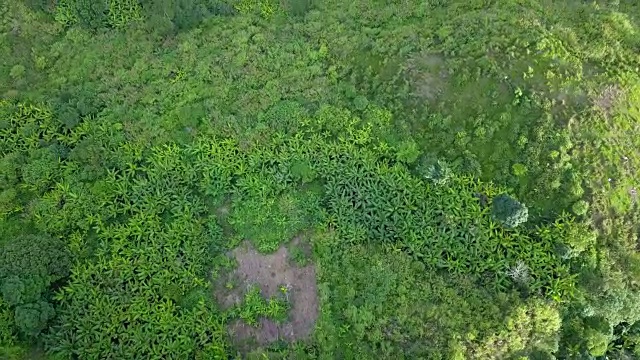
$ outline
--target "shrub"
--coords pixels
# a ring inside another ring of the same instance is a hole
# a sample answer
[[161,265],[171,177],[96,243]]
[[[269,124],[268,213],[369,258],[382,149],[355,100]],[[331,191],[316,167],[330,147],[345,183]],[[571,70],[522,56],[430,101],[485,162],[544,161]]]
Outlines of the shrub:
[[0,358],[11,360],[23,360],[24,350],[18,344],[18,340],[14,331],[13,322],[13,312],[9,308],[2,298],[0,298]]
[[227,16],[234,15],[238,12],[235,8],[224,1],[218,0],[172,0],[168,1],[162,0],[141,0],[142,11],[146,18],[151,20],[152,23],[162,26],[165,33],[174,30],[184,30],[192,28],[205,19],[212,16]]
[[256,286],[250,286],[245,296],[244,301],[232,312],[237,316],[251,326],[257,326],[259,318],[264,317],[272,319],[281,322],[286,319],[289,306],[285,300],[276,298],[265,299],[261,296],[260,289]]
[[438,160],[436,164],[431,165],[426,169],[424,177],[432,182],[436,185],[441,186],[446,185],[453,176],[453,172],[450,167],[446,162]]
[[37,302],[18,306],[15,310],[15,316],[14,314],[15,323],[20,332],[27,337],[35,337],[43,330],[44,330],[49,320],[53,319],[55,312],[53,307],[50,303],[43,301],[39,301]]
[[20,210],[20,206],[16,204],[17,197],[18,195],[16,189],[9,189],[5,190],[0,190],[0,218],[19,210]]
[[116,28],[122,28],[135,21],[140,21],[142,18],[142,11],[139,0],[108,0],[108,16],[107,21],[110,26]]
[[354,100],[354,105],[356,109],[362,111],[366,109],[369,103],[369,102],[366,97],[362,96],[357,96]]
[[19,180],[20,168],[22,164],[22,157],[17,153],[9,153],[0,159],[0,189],[10,189],[15,191],[15,186]]
[[26,71],[26,68],[22,65],[18,64],[18,65],[13,66],[10,71],[10,77],[15,80],[19,79],[23,77]]
[[293,177],[297,179],[302,181],[303,183],[307,183],[311,182],[316,179],[316,171],[312,168],[310,163],[305,161],[295,161],[291,166],[290,171]]
[[97,29],[103,27],[107,23],[108,5],[106,0],[69,0],[70,4],[70,8],[73,13],[75,18],[80,25],[93,29]]
[[0,259],[0,277],[4,278],[15,276],[25,279],[32,278],[42,278],[48,283],[63,278],[69,274],[70,258],[63,241],[43,235],[22,235],[15,238],[9,239],[0,244],[0,250],[3,255]]
[[510,228],[514,228],[526,222],[528,218],[528,211],[527,207],[505,193],[493,198],[492,211],[493,218],[500,222],[505,226]]
[[608,335],[598,331],[594,329],[587,329],[584,334],[586,345],[587,350],[590,355],[594,357],[599,357],[605,355],[607,351],[610,338]]
[[58,240],[47,236],[24,235],[8,239],[0,244],[0,251],[3,255],[0,259],[0,288],[4,302],[14,310],[14,320],[8,325],[12,328],[16,328],[24,337],[35,337],[44,329],[47,323],[54,316],[53,307],[43,299],[52,283],[67,276],[69,272],[70,260],[65,244]]
[[396,157],[397,160],[408,164],[412,164],[417,160],[420,155],[420,151],[417,144],[413,140],[408,140],[400,143],[397,150]]
[[30,190],[41,193],[49,190],[55,179],[58,174],[58,170],[60,166],[60,159],[48,148],[44,148],[34,151],[30,161],[22,167],[22,175],[24,183]]
[[579,200],[572,205],[572,210],[575,215],[580,216],[585,215],[587,212],[589,208],[589,203],[583,200]]
[[555,225],[548,234],[542,235],[549,240],[556,239],[561,245],[561,254],[564,259],[568,259],[575,258],[582,254],[581,259],[586,265],[589,259],[585,252],[593,249],[596,244],[597,234],[586,224],[572,224],[564,223],[561,221],[556,221]]
[[517,163],[512,166],[513,175],[517,176],[518,177],[522,177],[526,175],[527,175],[527,171],[528,171],[526,166],[520,163]]
[[42,293],[48,285],[45,278],[39,277],[22,278],[15,276],[10,277],[6,278],[0,282],[2,297],[9,306],[15,306],[35,302],[40,299]]
[[315,0],[284,0],[285,7],[289,14],[293,16],[302,16],[306,14],[313,6]]

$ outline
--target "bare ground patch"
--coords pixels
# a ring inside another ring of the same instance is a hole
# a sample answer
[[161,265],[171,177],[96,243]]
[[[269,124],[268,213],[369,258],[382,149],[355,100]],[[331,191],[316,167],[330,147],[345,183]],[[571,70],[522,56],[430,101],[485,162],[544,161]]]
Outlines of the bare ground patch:
[[593,97],[592,100],[593,104],[599,109],[607,116],[611,116],[615,108],[625,96],[624,91],[619,85],[615,84],[613,85],[609,85],[603,88],[600,93]]
[[427,53],[422,53],[408,60],[406,70],[406,74],[413,88],[413,96],[426,101],[434,101],[445,91],[448,75],[446,68],[444,59],[439,55]]
[[263,296],[267,298],[272,297],[282,296],[281,286],[285,286],[289,289],[287,293],[291,307],[288,320],[283,323],[277,323],[269,319],[260,319],[258,328],[251,326],[240,320],[231,323],[229,327],[230,334],[235,343],[240,346],[244,344],[253,342],[259,345],[265,345],[280,340],[293,341],[302,340],[308,337],[313,331],[318,314],[318,301],[315,268],[313,264],[308,264],[303,267],[296,266],[290,257],[289,250],[283,246],[274,253],[265,255],[261,254],[249,243],[245,242],[231,253],[237,262],[237,268],[219,280],[216,292],[216,299],[223,308],[229,308],[242,302],[245,293],[249,286],[254,285],[259,287]]

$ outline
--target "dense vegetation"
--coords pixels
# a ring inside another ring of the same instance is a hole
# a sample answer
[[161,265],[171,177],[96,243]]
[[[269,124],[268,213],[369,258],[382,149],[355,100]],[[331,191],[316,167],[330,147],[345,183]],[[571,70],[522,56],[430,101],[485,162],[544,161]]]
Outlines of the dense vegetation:
[[[269,0],[25,0],[0,2],[0,353],[2,359],[220,359],[237,357],[363,359],[631,359],[640,357],[640,255],[638,251],[640,216],[637,200],[640,136],[640,8],[634,1],[458,0],[399,1]],[[263,298],[258,288],[249,288],[241,304],[225,309],[214,300],[218,276],[234,266],[227,254],[246,239],[263,253],[271,253],[295,237],[304,237],[314,248],[309,261],[316,266],[321,311],[312,338],[292,343],[281,341],[246,352],[235,345],[227,326],[238,319],[256,327],[261,316],[284,322],[290,305],[286,287],[276,298]]]

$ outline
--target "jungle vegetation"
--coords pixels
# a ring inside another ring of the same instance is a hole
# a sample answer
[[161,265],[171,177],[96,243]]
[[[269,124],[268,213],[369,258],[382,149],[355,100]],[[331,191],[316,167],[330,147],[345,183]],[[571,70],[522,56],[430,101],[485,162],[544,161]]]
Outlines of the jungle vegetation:
[[[636,359],[640,357],[640,213],[638,205],[640,154],[640,6],[635,0],[64,0],[0,0],[0,359],[235,359]],[[242,352],[233,343],[227,328],[236,319],[255,327],[262,316],[283,322],[290,307],[285,296],[267,299],[252,287],[239,305],[224,310],[215,300],[216,278],[234,265],[226,255],[245,240],[266,254],[301,235],[313,246],[308,262],[316,266],[320,312],[310,339],[275,343]]]

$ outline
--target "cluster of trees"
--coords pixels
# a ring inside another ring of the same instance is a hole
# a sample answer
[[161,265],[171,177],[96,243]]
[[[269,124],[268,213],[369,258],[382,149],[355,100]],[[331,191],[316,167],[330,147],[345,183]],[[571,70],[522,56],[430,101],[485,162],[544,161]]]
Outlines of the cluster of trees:
[[[593,246],[591,235],[567,216],[548,226],[523,228],[528,209],[500,189],[474,179],[449,173],[442,162],[437,165],[446,178],[411,170],[404,143],[389,147],[383,138],[388,129],[388,113],[372,107],[363,120],[345,110],[323,106],[292,133],[269,129],[270,136],[253,145],[241,146],[235,138],[203,137],[190,146],[167,145],[148,149],[119,135],[123,127],[109,128],[83,121],[70,130],[54,113],[40,107],[4,102],[4,113],[10,120],[0,147],[7,168],[10,160],[22,156],[25,166],[12,165],[13,181],[5,191],[25,190],[6,203],[6,208],[23,208],[2,218],[5,224],[33,221],[38,235],[9,237],[3,241],[2,286],[4,303],[11,317],[10,333],[23,340],[36,339],[43,331],[49,352],[65,356],[100,357],[139,354],[218,356],[229,350],[223,327],[225,320],[234,317],[251,320],[269,313],[282,319],[285,306],[277,302],[219,313],[208,294],[208,272],[236,239],[225,237],[214,209],[231,195],[231,213],[226,220],[237,237],[251,239],[261,251],[270,252],[305,228],[334,228],[336,238],[325,264],[333,267],[352,246],[370,246],[386,251],[401,251],[412,262],[409,269],[399,268],[409,286],[428,286],[416,274],[446,272],[452,276],[466,276],[502,295],[537,299],[553,307],[572,301],[578,295],[571,267],[573,256],[563,256],[562,249],[578,254]],[[478,332],[479,339],[462,344],[472,354],[493,331],[499,339],[513,334],[500,332],[501,320],[495,319]],[[101,163],[74,154],[97,142],[108,155]],[[362,331],[368,320],[355,311],[349,321],[354,323],[354,331]],[[544,351],[513,343],[504,353]],[[402,352],[399,340],[388,340],[390,355]],[[388,309],[383,303],[368,311],[375,319]],[[334,339],[319,350],[330,353],[342,340]],[[361,338],[355,343],[368,347],[373,339]],[[67,146],[68,157],[59,156],[58,146]],[[335,319],[322,326],[337,326],[343,321]],[[451,346],[444,346],[436,351],[455,351]],[[382,301],[378,294],[366,301]],[[412,329],[401,321],[399,329]],[[386,274],[379,281],[392,281]],[[253,293],[251,303],[260,303]],[[460,331],[455,323],[449,331]],[[481,306],[480,300],[467,306]],[[357,336],[348,331],[343,336]]]
[[149,27],[166,34],[192,28],[203,20],[213,16],[231,16],[243,13],[257,13],[263,16],[271,16],[279,11],[284,11],[293,16],[303,15],[312,7],[312,0],[288,0],[284,1],[264,0],[100,0],[96,1],[84,0],[61,0],[54,2],[39,0],[27,0],[31,7],[49,12],[53,15],[56,21],[67,27],[77,25],[96,30],[106,28],[123,29],[136,23],[145,23]]

